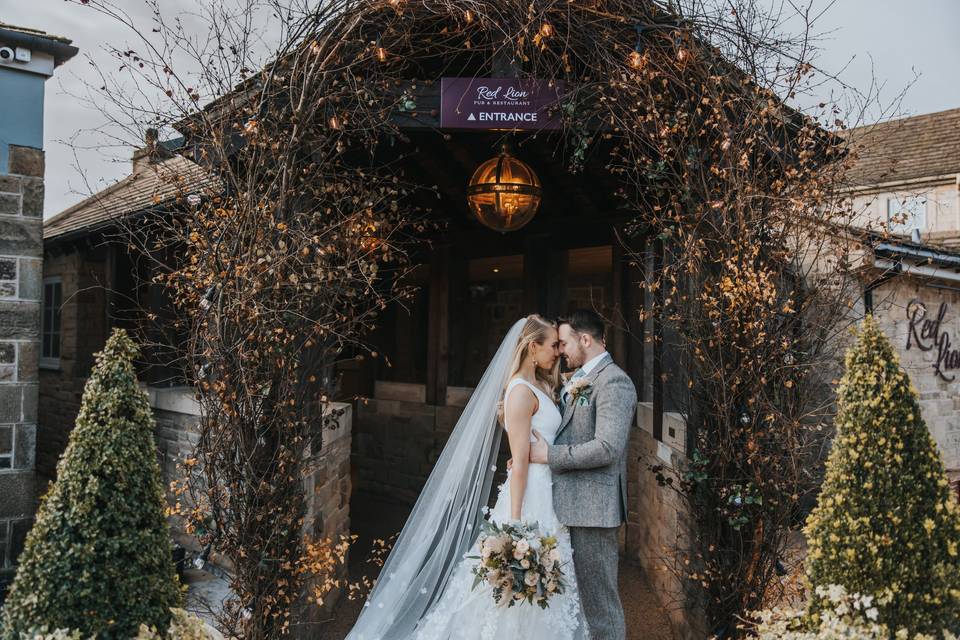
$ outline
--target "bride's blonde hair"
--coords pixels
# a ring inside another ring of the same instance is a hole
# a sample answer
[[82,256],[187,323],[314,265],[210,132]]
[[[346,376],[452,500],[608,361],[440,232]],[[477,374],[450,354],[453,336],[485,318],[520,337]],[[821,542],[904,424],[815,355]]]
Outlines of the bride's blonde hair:
[[[526,322],[523,327],[512,357],[510,366],[500,396],[498,415],[501,424],[504,424],[504,401],[507,385],[519,371],[523,363],[529,356],[531,344],[535,343],[540,345],[548,338],[550,328],[556,329],[556,324],[544,318],[538,314],[533,314],[526,317]],[[550,397],[555,400],[559,381],[560,358],[558,358],[550,370],[545,371],[539,367],[535,367],[536,384]]]

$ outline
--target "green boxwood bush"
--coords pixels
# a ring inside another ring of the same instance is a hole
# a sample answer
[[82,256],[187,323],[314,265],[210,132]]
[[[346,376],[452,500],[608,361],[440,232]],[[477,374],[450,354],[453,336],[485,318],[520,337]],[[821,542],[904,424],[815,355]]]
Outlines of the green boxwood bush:
[[[835,585],[849,592],[875,597],[879,623],[895,630],[938,635],[945,629],[957,633],[960,609],[960,514],[935,443],[921,415],[917,394],[891,345],[871,317],[867,318],[845,359],[845,371],[838,390],[837,431],[817,505],[805,526],[809,547],[806,572],[813,588]],[[814,590],[810,610],[814,620],[828,604]]]
[[82,404],[66,450],[57,467],[57,480],[42,500],[34,526],[28,535],[0,623],[0,639],[20,640],[20,634],[39,628],[76,630],[85,638],[93,636],[105,639],[134,637],[142,624],[161,629],[168,627],[171,607],[180,607],[182,596],[172,559],[170,534],[164,513],[164,495],[153,432],[155,422],[145,392],[138,387],[133,362],[139,349],[124,331],[116,328],[99,354],[83,393]]

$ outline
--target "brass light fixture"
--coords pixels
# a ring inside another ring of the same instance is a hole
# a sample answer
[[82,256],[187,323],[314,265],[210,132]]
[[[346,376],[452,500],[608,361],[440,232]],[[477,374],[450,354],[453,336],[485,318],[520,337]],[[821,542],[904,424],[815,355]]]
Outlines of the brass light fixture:
[[508,144],[504,144],[499,155],[486,161],[477,168],[469,182],[467,193],[469,207],[478,220],[490,229],[504,233],[522,228],[536,215],[542,196],[541,184],[537,175],[528,165],[511,155]]

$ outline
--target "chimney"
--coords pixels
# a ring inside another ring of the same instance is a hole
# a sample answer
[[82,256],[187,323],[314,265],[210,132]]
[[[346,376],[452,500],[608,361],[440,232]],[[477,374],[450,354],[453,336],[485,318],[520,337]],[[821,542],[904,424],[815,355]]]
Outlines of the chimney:
[[144,139],[145,143],[144,147],[136,150],[133,154],[132,159],[133,174],[141,171],[149,165],[157,162],[159,158],[157,142],[158,138],[158,131],[154,128],[148,128],[145,133]]

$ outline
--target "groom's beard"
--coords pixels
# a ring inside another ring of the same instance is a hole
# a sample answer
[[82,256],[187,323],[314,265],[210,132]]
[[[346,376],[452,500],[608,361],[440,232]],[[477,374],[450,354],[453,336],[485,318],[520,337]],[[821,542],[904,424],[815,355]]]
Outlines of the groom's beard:
[[571,355],[564,355],[563,358],[565,366],[568,371],[573,371],[583,366],[585,362],[585,354],[582,353],[575,356]]

